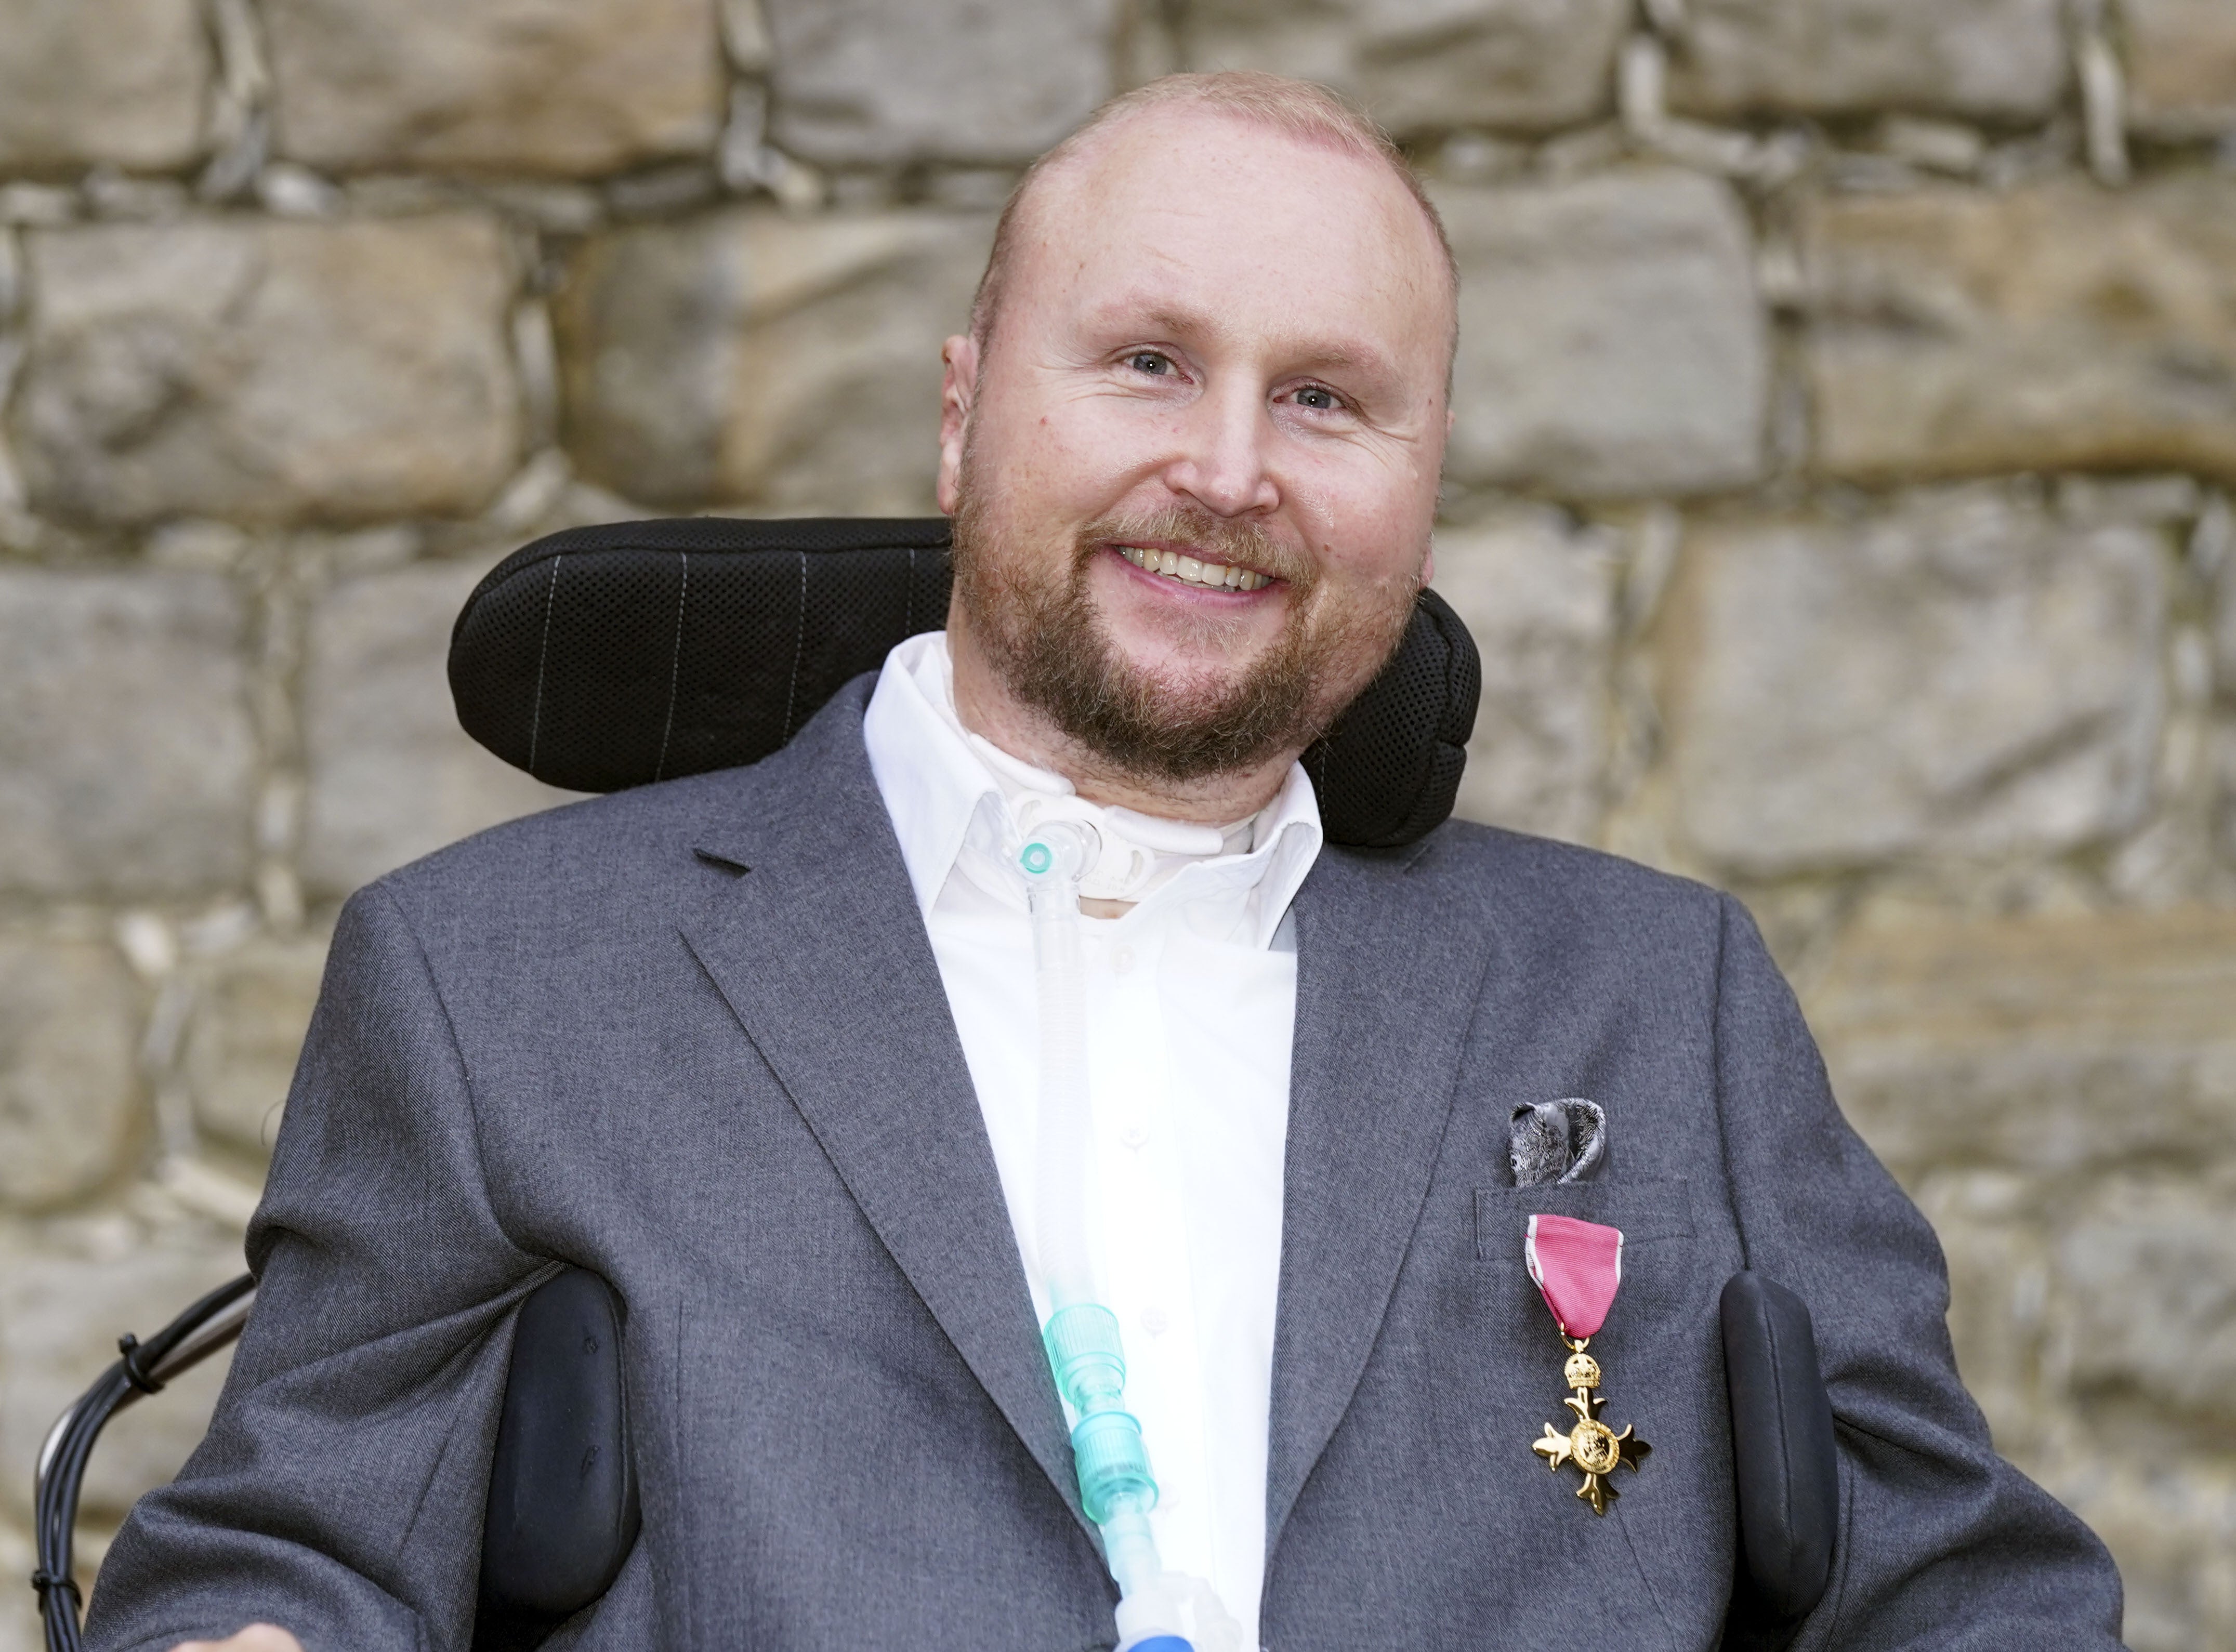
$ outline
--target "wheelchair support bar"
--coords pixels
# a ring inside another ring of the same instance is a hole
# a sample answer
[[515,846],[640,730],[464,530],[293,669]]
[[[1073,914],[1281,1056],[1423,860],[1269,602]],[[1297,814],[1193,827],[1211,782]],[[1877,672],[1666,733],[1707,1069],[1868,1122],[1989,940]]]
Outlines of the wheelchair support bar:
[[121,1356],[60,1419],[42,1446],[35,1474],[36,1568],[31,1581],[39,1596],[47,1652],[78,1652],[82,1594],[73,1576],[74,1531],[84,1469],[94,1444],[111,1418],[146,1393],[158,1393],[170,1380],[239,1338],[253,1304],[256,1281],[245,1274],[200,1299],[143,1344],[128,1333],[119,1339]]

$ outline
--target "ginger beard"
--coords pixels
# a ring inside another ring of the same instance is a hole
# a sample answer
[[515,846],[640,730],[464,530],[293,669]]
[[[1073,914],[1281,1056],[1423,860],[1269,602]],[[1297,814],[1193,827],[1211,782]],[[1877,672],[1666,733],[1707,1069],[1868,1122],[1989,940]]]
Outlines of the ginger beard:
[[[954,587],[974,637],[1010,693],[1049,719],[1061,734],[1122,777],[1140,782],[1184,783],[1257,768],[1319,738],[1394,654],[1412,613],[1417,578],[1398,576],[1342,593],[1304,556],[1255,521],[1230,520],[1182,506],[1098,518],[1065,539],[1057,529],[1038,541],[996,517],[966,450],[953,522]],[[1158,540],[1190,543],[1215,558],[1281,580],[1287,609],[1281,633],[1240,668],[1219,660],[1222,643],[1239,643],[1242,628],[1224,615],[1206,614],[1191,642],[1215,662],[1193,671],[1150,672],[1125,658],[1111,637],[1089,587],[1088,569],[1113,545]]]

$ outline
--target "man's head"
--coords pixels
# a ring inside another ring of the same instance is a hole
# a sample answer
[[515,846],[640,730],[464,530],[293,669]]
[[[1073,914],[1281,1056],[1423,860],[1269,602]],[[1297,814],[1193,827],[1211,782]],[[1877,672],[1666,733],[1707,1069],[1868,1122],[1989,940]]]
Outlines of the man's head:
[[1110,796],[1216,816],[1239,798],[1269,796],[1290,759],[1371,679],[1398,639],[1424,579],[1446,428],[1456,276],[1434,213],[1382,134],[1325,90],[1268,75],[1173,76],[1115,102],[1033,168],[1006,210],[968,335],[949,340],[939,502],[956,516],[957,596],[950,626],[965,718]]

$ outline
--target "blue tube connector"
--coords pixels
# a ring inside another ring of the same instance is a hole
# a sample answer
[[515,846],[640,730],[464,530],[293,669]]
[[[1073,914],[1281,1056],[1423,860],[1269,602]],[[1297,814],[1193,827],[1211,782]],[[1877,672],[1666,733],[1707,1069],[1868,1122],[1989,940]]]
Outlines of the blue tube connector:
[[1118,1322],[1108,1308],[1084,1302],[1057,1310],[1044,1326],[1043,1341],[1060,1393],[1080,1418],[1070,1435],[1084,1512],[1100,1528],[1121,1511],[1145,1513],[1155,1505],[1156,1493],[1139,1421],[1122,1407],[1125,1367]]

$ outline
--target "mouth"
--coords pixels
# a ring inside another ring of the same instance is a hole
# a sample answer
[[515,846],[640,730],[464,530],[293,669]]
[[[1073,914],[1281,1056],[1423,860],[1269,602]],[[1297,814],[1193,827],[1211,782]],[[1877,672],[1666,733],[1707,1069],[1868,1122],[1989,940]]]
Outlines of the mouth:
[[1146,573],[1198,588],[1245,593],[1255,591],[1276,582],[1272,576],[1195,554],[1153,547],[1119,544],[1113,547],[1124,559]]

